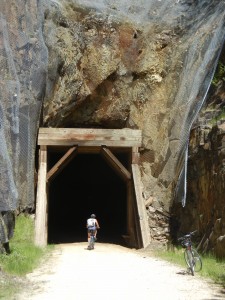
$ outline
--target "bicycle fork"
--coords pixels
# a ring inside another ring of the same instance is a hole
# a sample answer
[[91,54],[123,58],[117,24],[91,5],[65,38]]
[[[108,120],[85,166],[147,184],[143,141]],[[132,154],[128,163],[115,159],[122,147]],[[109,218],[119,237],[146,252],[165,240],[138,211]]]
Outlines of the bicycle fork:
[[192,247],[190,246],[188,246],[187,249],[189,264],[189,268],[193,276],[194,276],[194,272],[195,262],[192,250]]

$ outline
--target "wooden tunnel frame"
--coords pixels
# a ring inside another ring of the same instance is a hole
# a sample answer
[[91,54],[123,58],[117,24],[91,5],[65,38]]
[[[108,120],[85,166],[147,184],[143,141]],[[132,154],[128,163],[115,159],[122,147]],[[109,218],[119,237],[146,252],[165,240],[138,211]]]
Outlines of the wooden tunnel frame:
[[[38,136],[39,156],[39,163],[36,202],[35,229],[35,245],[42,247],[47,245],[48,235],[47,237],[48,227],[48,185],[54,177],[58,175],[69,162],[79,153],[100,153],[108,163],[118,174],[125,182],[127,186],[127,236],[124,236],[129,246],[139,248],[146,247],[150,242],[150,237],[147,216],[141,189],[141,180],[139,166],[139,149],[142,145],[142,134],[141,130],[123,129],[99,129],[67,128],[40,128]],[[48,152],[53,151],[60,151],[66,152],[61,159],[48,171]],[[125,168],[121,162],[115,157],[114,151],[120,152],[123,151],[129,153],[130,160],[129,167]]]

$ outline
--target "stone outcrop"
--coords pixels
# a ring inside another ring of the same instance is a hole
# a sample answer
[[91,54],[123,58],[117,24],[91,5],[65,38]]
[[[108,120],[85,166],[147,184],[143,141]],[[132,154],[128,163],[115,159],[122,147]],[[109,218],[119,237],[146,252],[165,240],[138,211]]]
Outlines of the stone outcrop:
[[[223,109],[225,101],[225,81],[220,81],[216,89],[212,87],[208,101],[208,105],[204,107],[191,133],[189,148],[188,179],[188,183],[187,204],[183,209],[178,203],[174,204],[174,221],[173,226],[174,232],[178,231],[178,235],[194,230],[198,230],[197,238],[198,244],[201,251],[205,252],[212,251],[218,258],[225,258],[225,200],[224,196],[225,190],[225,119],[223,115]],[[221,54],[224,58],[225,51]]]
[[[168,212],[174,182],[179,172],[176,165],[183,143],[181,137],[185,140],[188,123],[192,119],[188,115],[190,104],[196,97],[192,93],[191,84],[184,75],[185,69],[190,70],[194,79],[198,66],[189,51],[190,41],[195,42],[201,49],[205,42],[204,29],[195,25],[189,32],[194,7],[173,3],[169,11],[169,4],[161,7],[174,19],[173,25],[169,20],[163,19],[159,22],[156,2],[152,1],[155,6],[155,14],[150,21],[143,18],[143,23],[133,19],[134,14],[129,13],[121,18],[121,10],[116,6],[95,10],[87,0],[86,6],[79,5],[74,1],[62,1],[60,5],[51,6],[45,15],[44,36],[49,52],[49,60],[47,88],[47,93],[44,101],[43,118],[43,125],[55,127],[88,127],[121,128],[125,127],[142,129],[143,133],[144,150],[141,154],[141,168],[146,200],[150,196],[158,198]],[[152,9],[139,6],[139,14],[143,13],[147,16],[152,14]],[[208,60],[208,64],[212,64],[212,58],[206,55],[202,60]],[[185,21],[181,23],[179,17],[182,11]],[[209,5],[209,9],[215,10],[215,6]],[[195,14],[197,21],[201,18]],[[196,36],[201,32],[201,38]],[[208,12],[204,11],[204,18]]]
[[48,56],[47,49],[44,42],[41,28],[44,14],[43,6],[40,1],[26,0],[28,1],[2,0],[0,6],[0,211],[9,211],[17,209],[18,206],[31,208],[34,207],[34,167],[36,144],[36,138],[43,98],[45,93]]
[[154,197],[150,197],[146,202],[146,206],[149,223],[149,226],[151,234],[153,240],[159,242],[163,245],[167,244],[168,240],[170,240],[170,226],[169,228],[170,213],[166,212],[159,203]]
[[223,124],[211,130],[209,127],[204,128],[200,128],[193,130],[190,142],[190,154],[188,170],[188,188],[187,205],[182,209],[176,210],[176,216],[179,216],[181,226],[180,228],[180,232],[187,232],[191,230],[198,230],[199,241],[202,239],[200,246],[201,249],[205,251],[212,251],[220,257],[225,256],[225,249],[222,245],[224,242],[223,237],[225,234],[225,202],[224,198],[225,166],[225,128]]
[[[189,6],[185,3],[168,3],[159,8],[166,13],[168,18],[159,19],[158,3],[151,1],[153,7],[139,7],[139,14],[143,13],[147,16],[151,15],[150,19],[134,20],[132,13],[128,12],[126,16],[121,17],[122,10],[115,4],[114,8],[101,6],[96,10],[93,3],[87,1],[85,6],[80,5],[75,1],[60,1],[60,5],[55,4],[50,6],[46,12],[44,26],[44,36],[49,53],[47,92],[44,102],[43,115],[43,126],[61,127],[137,128],[143,131],[143,149],[141,153],[141,167],[143,186],[143,195],[146,202],[151,197],[155,199],[151,204],[147,205],[149,224],[153,238],[166,240],[169,234],[168,215],[172,201],[174,188],[182,163],[182,154],[188,137],[189,127],[196,109],[205,91],[204,86],[199,90],[212,66],[213,58],[203,51],[206,46],[208,25],[206,20],[210,10],[216,12],[219,7],[209,4],[208,9],[201,7],[202,16],[205,21],[203,26],[196,24],[201,20],[201,15],[196,15],[196,6]],[[196,63],[195,56],[202,50],[202,60],[200,64]],[[208,65],[201,71],[205,74],[202,78],[199,72],[201,65]],[[217,23],[219,19],[209,19],[211,23]],[[214,47],[214,56],[217,51]],[[151,9],[154,7],[155,15]],[[180,18],[182,13],[183,22]]]
[[[168,235],[168,213],[173,200],[173,193],[183,162],[183,156],[189,133],[190,126],[208,88],[217,56],[222,45],[223,36],[225,3],[218,0],[184,1],[170,0],[166,1],[148,0],[134,5],[133,1],[123,0],[111,4],[107,1],[78,0],[26,1],[4,0],[1,6],[0,41],[1,90],[0,113],[1,118],[0,153],[0,186],[2,210],[13,210],[18,206],[34,209],[34,167],[36,138],[38,126],[57,127],[137,128],[143,131],[143,148],[141,152],[140,164],[143,186],[143,195],[148,211],[150,227],[154,238],[165,240]],[[44,112],[40,117],[42,103]],[[151,197],[154,201],[148,202]]]

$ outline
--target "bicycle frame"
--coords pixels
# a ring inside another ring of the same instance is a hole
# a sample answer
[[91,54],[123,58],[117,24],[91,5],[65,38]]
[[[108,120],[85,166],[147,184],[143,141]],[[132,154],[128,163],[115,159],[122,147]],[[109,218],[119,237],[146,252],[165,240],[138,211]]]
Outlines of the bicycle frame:
[[94,249],[95,239],[95,232],[96,231],[92,230],[90,232],[90,238],[89,242],[88,247],[89,250],[93,250]]
[[202,267],[202,262],[200,257],[196,249],[195,250],[192,246],[191,236],[192,237],[196,231],[192,232],[190,232],[190,233],[178,239],[178,241],[181,241],[181,244],[184,249],[185,247],[184,258],[185,260],[187,265],[189,268],[193,276],[194,276],[194,272],[200,271]]

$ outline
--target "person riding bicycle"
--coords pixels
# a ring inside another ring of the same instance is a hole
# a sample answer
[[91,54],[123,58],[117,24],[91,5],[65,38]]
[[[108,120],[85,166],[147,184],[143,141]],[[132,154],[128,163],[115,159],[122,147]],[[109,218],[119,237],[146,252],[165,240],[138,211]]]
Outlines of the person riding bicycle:
[[95,239],[96,241],[97,229],[101,228],[100,227],[99,224],[96,218],[96,215],[95,214],[91,214],[91,216],[88,220],[87,218],[87,225],[86,225],[88,232],[88,243],[90,240],[91,233],[93,230]]

